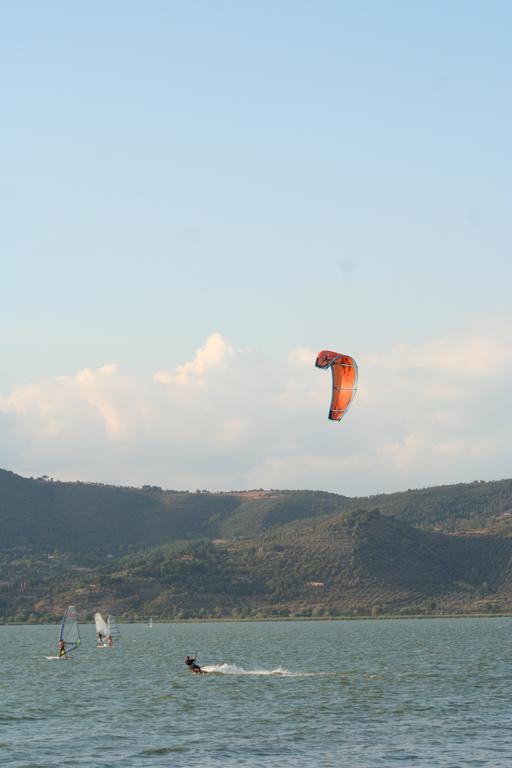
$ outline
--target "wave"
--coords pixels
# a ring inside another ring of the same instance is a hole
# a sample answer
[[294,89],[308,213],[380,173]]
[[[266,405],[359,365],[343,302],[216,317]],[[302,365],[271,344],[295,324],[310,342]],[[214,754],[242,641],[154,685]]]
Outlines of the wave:
[[311,676],[312,673],[308,673],[292,672],[280,666],[273,669],[259,669],[249,670],[234,664],[225,663],[223,664],[210,664],[202,665],[202,669],[208,673],[213,673],[229,675],[264,676],[297,677]]

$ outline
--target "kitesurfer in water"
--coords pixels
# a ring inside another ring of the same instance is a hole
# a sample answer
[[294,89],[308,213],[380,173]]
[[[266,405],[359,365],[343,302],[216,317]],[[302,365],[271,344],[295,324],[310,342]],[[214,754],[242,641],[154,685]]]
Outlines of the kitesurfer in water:
[[196,663],[197,653],[195,656],[191,656],[187,655],[185,659],[185,663],[189,668],[189,672],[197,674],[202,674],[203,672],[200,666]]
[[65,642],[62,638],[58,642],[58,654],[59,658],[67,658],[67,656],[65,646]]

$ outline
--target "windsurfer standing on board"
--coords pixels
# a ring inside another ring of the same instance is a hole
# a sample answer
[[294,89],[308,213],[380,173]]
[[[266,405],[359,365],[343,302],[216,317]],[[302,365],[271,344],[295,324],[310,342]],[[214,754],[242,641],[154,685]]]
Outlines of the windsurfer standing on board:
[[202,674],[203,672],[200,666],[196,663],[197,651],[195,656],[191,656],[187,655],[185,659],[185,663],[189,668],[189,672],[197,674]]
[[59,639],[58,644],[58,654],[59,658],[67,658],[67,656],[65,646],[65,642],[63,639]]

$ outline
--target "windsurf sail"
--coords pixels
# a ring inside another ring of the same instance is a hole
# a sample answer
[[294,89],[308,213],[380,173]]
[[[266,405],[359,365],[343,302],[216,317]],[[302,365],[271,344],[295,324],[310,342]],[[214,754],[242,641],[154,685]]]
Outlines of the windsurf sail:
[[95,623],[96,629],[96,634],[98,639],[104,638],[105,640],[109,633],[107,624],[100,613],[98,611],[94,616]]
[[331,420],[340,421],[347,411],[355,395],[357,389],[358,371],[357,365],[354,359],[347,355],[327,350],[323,350],[318,355],[315,363],[316,367],[323,369],[331,368],[332,374],[332,389],[331,402],[328,418]]
[[116,619],[112,614],[107,617],[107,635],[111,636],[114,641],[120,638],[120,631]]
[[78,615],[75,606],[69,606],[67,609],[61,622],[59,640],[63,641],[66,653],[75,650],[81,643],[79,628]]
[[153,628],[153,620],[154,619],[150,618],[148,624],[148,628]]

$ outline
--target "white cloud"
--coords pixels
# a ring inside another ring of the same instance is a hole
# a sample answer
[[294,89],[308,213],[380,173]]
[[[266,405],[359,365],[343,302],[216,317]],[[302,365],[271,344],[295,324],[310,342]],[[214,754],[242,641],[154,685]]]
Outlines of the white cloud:
[[295,348],[289,352],[287,357],[290,362],[294,365],[305,367],[309,367],[315,362],[316,356],[312,349],[304,346],[300,346]]
[[410,434],[405,436],[402,440],[390,443],[386,443],[378,448],[378,452],[389,459],[401,470],[405,469],[411,466],[420,452],[424,442],[414,434]]
[[113,363],[94,370],[87,367],[73,375],[18,385],[0,396],[0,466],[32,474],[135,484],[151,483],[176,488],[208,488],[215,490],[266,486],[316,488],[356,494],[449,482],[507,476],[512,458],[510,423],[512,358],[509,346],[511,323],[501,320],[498,325],[464,336],[434,340],[416,347],[400,345],[359,359],[360,387],[349,413],[339,425],[326,419],[332,378],[314,368],[315,353],[306,347],[296,347],[287,355],[269,359],[259,349],[236,349],[219,333],[212,334],[189,361],[149,377],[129,376]]
[[83,420],[98,418],[106,434],[112,439],[122,439],[127,433],[130,419],[126,418],[133,405],[134,388],[133,381],[120,373],[116,365],[106,365],[95,370],[87,368],[80,371],[74,376],[60,376],[54,379],[41,381],[13,387],[9,395],[0,396],[0,411],[15,414],[33,430],[51,435],[61,433]]
[[479,332],[473,335],[432,341],[416,346],[401,344],[394,345],[388,352],[371,355],[368,361],[371,365],[378,365],[384,370],[389,370],[394,373],[406,371],[424,371],[444,374],[458,378],[469,376],[473,378],[491,378],[510,368],[512,363],[512,324],[510,318],[492,333],[483,334]]
[[230,446],[241,445],[246,435],[246,422],[241,418],[234,417],[227,419],[222,423],[216,436],[219,446]]
[[219,333],[214,333],[207,340],[203,347],[198,350],[192,360],[181,365],[173,372],[159,371],[154,374],[154,381],[163,384],[176,384],[184,386],[204,386],[206,376],[212,371],[224,369],[235,354],[234,350]]
[[433,451],[441,456],[450,457],[464,457],[471,458],[492,455],[495,449],[493,443],[488,439],[472,441],[460,439],[441,443],[433,444]]
[[429,382],[424,388],[425,395],[428,399],[435,400],[456,400],[464,395],[463,389],[459,386],[459,387],[447,384],[446,382],[436,382]]

